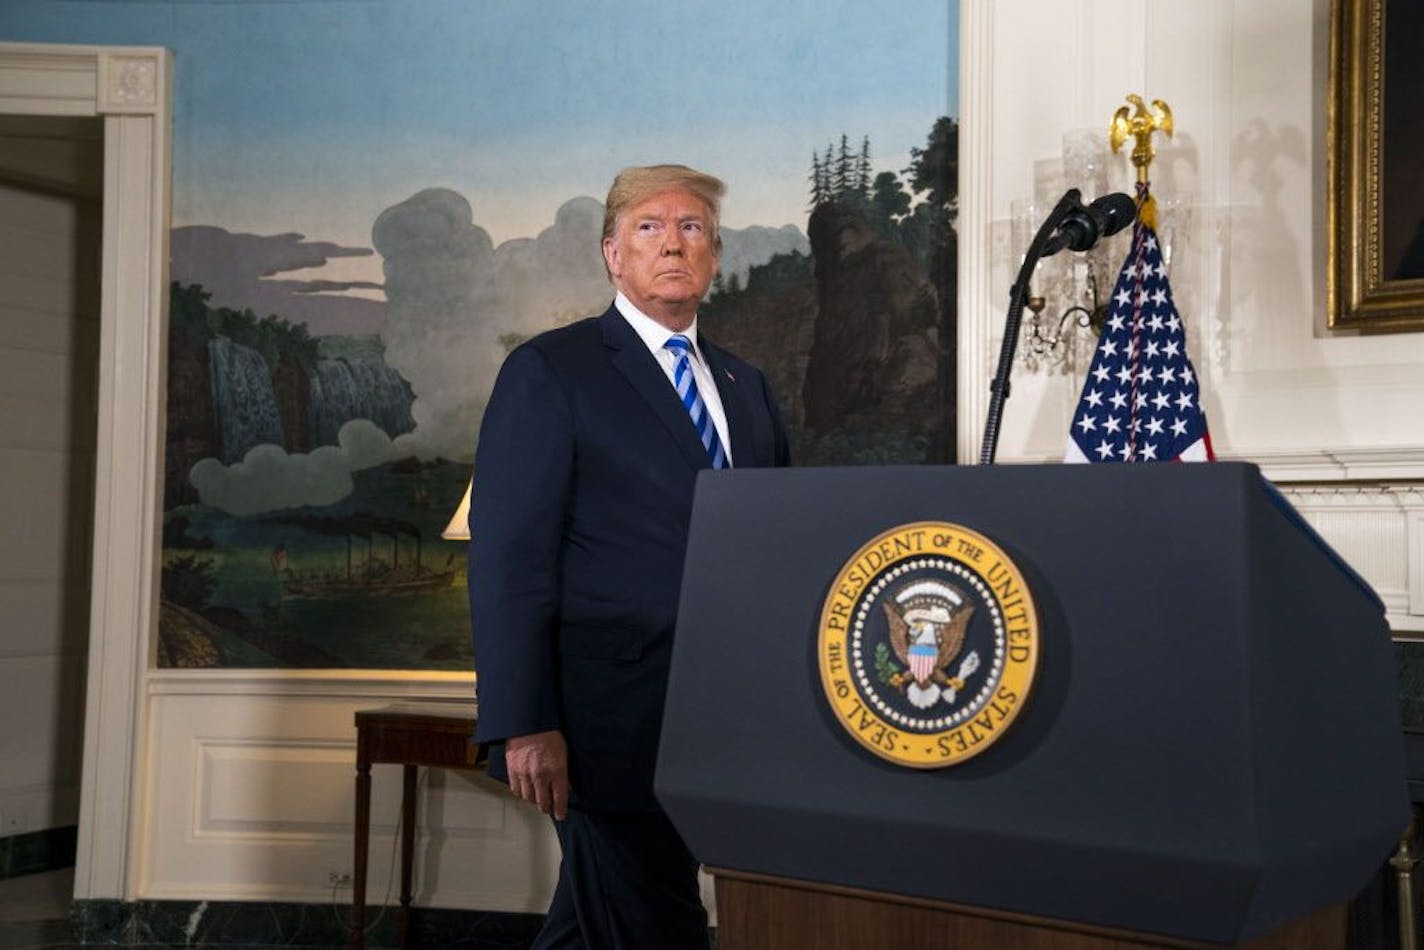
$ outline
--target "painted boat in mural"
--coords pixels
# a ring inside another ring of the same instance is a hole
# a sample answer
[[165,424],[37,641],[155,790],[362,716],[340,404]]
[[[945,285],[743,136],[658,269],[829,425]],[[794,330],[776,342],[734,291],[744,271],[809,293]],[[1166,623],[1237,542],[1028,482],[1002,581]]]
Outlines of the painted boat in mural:
[[[357,596],[417,594],[449,588],[462,570],[454,553],[448,556],[443,568],[433,569],[422,565],[420,532],[411,524],[380,519],[373,523],[369,516],[361,516],[362,528],[352,532],[350,524],[322,518],[324,533],[335,533],[339,530],[346,535],[346,554],[344,570],[331,568],[295,569],[289,566],[290,555],[284,542],[276,546],[271,553],[271,566],[280,578],[283,597],[338,598]],[[372,536],[377,533],[389,534],[391,541],[391,561],[384,560],[373,552]],[[401,565],[399,540],[402,533],[414,538],[415,555],[413,564]],[[367,541],[364,555],[354,552],[354,538],[363,538]],[[304,519],[307,525],[314,523],[312,519]],[[344,528],[333,528],[342,523]]]
[[360,572],[350,576],[326,571],[286,571],[282,577],[283,597],[329,598],[355,596],[418,594],[450,587],[459,573],[457,568],[439,571],[367,574]]

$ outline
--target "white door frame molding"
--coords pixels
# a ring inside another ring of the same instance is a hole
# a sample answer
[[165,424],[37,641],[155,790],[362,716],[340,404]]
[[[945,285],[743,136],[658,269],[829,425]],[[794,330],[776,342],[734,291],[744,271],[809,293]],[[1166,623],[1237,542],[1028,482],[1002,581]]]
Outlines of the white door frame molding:
[[100,116],[104,118],[103,248],[96,472],[88,677],[75,897],[133,899],[138,868],[133,843],[140,840],[138,791],[143,762],[144,710],[142,690],[153,648],[161,511],[170,202],[171,55],[162,48],[0,43],[0,112],[27,115]]

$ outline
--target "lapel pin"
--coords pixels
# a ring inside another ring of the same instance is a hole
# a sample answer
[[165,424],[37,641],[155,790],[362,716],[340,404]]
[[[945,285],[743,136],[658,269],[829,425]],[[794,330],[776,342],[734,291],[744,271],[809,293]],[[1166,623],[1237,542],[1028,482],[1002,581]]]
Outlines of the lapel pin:
[[735,378],[732,373],[728,369],[724,368],[724,372],[727,377],[730,381],[735,382]]

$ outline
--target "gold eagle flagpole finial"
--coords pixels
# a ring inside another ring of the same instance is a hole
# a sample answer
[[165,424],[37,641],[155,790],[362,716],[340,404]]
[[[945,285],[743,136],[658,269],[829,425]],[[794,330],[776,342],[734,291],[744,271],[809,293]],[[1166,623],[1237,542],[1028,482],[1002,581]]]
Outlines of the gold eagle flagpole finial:
[[1142,97],[1135,94],[1127,94],[1126,99],[1133,108],[1125,105],[1118,108],[1110,122],[1109,135],[1112,151],[1118,152],[1130,136],[1136,141],[1130,159],[1136,168],[1140,197],[1139,216],[1146,225],[1155,229],[1155,203],[1146,191],[1149,167],[1155,156],[1152,140],[1153,132],[1160,132],[1170,139],[1173,134],[1173,119],[1171,110],[1165,101],[1158,99],[1152,101],[1153,112],[1148,109]]

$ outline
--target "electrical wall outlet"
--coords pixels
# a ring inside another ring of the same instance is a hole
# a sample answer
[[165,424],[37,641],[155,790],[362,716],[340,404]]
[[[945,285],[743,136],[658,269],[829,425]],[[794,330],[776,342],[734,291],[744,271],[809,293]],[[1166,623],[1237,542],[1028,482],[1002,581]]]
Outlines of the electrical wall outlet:
[[327,885],[330,887],[351,887],[353,882],[352,873],[347,871],[329,870],[327,877]]

